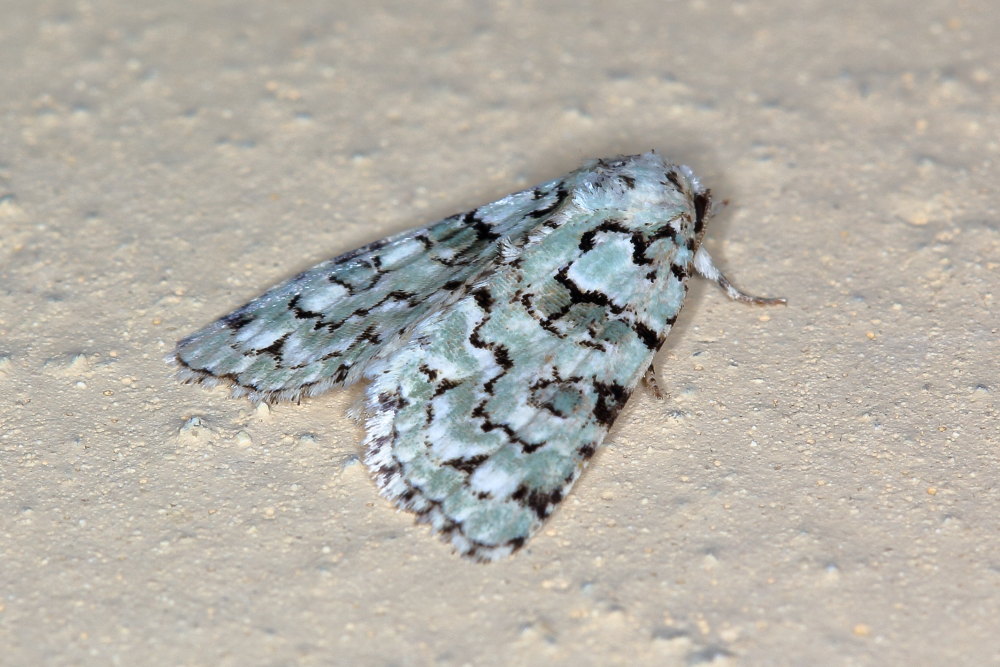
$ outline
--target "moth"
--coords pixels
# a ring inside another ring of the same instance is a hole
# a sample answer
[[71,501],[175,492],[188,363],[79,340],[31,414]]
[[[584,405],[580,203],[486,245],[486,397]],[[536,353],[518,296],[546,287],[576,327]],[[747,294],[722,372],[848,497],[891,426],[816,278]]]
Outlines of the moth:
[[172,357],[183,380],[212,385],[223,381],[255,401],[295,400],[366,379],[364,460],[383,496],[429,525],[461,555],[480,561],[497,560],[520,548],[565,497],[601,444],[673,325],[684,302],[690,276],[696,273],[717,283],[733,299],[756,304],[784,303],[784,299],[756,297],[741,292],[717,269],[701,241],[713,210],[711,194],[688,167],[669,163],[653,152],[591,161],[570,174],[429,225],[380,240],[320,264],[275,287],[180,342]]

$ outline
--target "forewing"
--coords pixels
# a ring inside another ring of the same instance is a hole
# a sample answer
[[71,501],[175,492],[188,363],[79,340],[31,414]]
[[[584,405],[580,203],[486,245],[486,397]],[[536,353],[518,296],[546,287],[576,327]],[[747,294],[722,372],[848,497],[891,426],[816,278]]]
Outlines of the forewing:
[[469,281],[489,270],[503,246],[516,247],[542,216],[558,207],[566,195],[559,181],[553,181],[456,216],[373,243],[320,264],[279,285],[178,343],[173,356],[185,380],[207,383],[230,382],[236,394],[246,394],[257,400],[293,399],[356,381],[374,356],[391,351],[417,322],[466,292]]
[[430,524],[462,554],[478,560],[493,560],[518,549],[562,500],[602,441],[672,325],[685,293],[690,251],[670,238],[645,240],[619,225],[608,225],[606,214],[572,210],[547,229],[539,229],[521,254],[512,253],[489,281],[481,281],[462,298],[418,325],[406,346],[372,365],[366,459],[384,495]]

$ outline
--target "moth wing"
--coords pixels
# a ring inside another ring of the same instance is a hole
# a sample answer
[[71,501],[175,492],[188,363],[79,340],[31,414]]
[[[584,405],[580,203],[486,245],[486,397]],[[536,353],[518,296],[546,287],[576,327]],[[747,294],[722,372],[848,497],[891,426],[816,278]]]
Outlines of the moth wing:
[[409,329],[429,314],[462,294],[467,283],[488,269],[505,245],[517,245],[537,223],[539,212],[557,208],[565,196],[556,180],[464,213],[375,242],[322,263],[277,286],[176,344],[173,358],[184,380],[208,384],[231,383],[235,394],[245,394],[256,400],[295,399],[356,381],[373,358],[399,345]]
[[[463,555],[482,561],[499,559],[519,548],[563,499],[601,443],[672,325],[686,292],[687,267],[691,255],[666,238],[656,243],[659,271],[647,263],[636,264],[632,235],[599,232],[591,250],[581,256],[574,245],[566,256],[580,255],[560,269],[530,266],[558,255],[556,233],[547,247],[533,247],[457,301],[418,325],[404,348],[372,365],[365,459],[383,495],[432,526]],[[614,290],[601,291],[587,269],[604,265]],[[573,224],[595,230],[601,221],[578,215]]]

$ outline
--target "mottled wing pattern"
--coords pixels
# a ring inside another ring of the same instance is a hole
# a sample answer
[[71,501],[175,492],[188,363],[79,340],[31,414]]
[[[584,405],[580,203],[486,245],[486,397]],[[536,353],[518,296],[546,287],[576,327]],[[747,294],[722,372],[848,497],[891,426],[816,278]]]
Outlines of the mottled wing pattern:
[[648,154],[614,161],[597,161],[563,180],[569,195],[561,206],[540,219],[519,252],[505,253],[488,279],[479,279],[463,297],[419,323],[401,348],[378,358],[366,373],[371,379],[365,460],[384,495],[428,523],[464,555],[479,560],[495,560],[519,548],[564,497],[602,441],[664,339],[682,304],[709,197],[687,169],[664,164],[657,155]]
[[210,384],[231,382],[235,394],[245,394],[256,400],[295,399],[356,381],[374,356],[391,350],[405,338],[405,332],[424,317],[463,294],[467,282],[487,272],[503,247],[516,248],[539,221],[560,205],[566,193],[558,179],[416,230],[381,240],[322,263],[276,287],[178,343],[173,357],[184,380]]

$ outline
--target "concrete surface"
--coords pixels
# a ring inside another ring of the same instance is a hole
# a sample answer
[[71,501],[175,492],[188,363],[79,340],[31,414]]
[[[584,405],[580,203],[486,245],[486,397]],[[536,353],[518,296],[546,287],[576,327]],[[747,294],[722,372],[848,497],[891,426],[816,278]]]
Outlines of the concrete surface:
[[[1000,235],[998,190],[1000,17],[987,0],[592,2],[434,2],[5,0],[0,30],[0,662],[6,665],[427,665],[582,664],[923,665],[1000,663],[1000,440],[998,436]],[[179,385],[163,360],[175,340],[319,260],[569,171],[586,159],[651,149],[691,166],[730,205],[708,230],[708,246],[735,281],[750,291],[788,296],[787,308],[749,309],[700,280],[657,365],[667,401],[638,392],[570,498],[521,554],[492,566],[466,562],[380,498],[357,458],[362,429],[344,414],[362,393],[356,387],[293,405],[256,408],[219,390]]]

